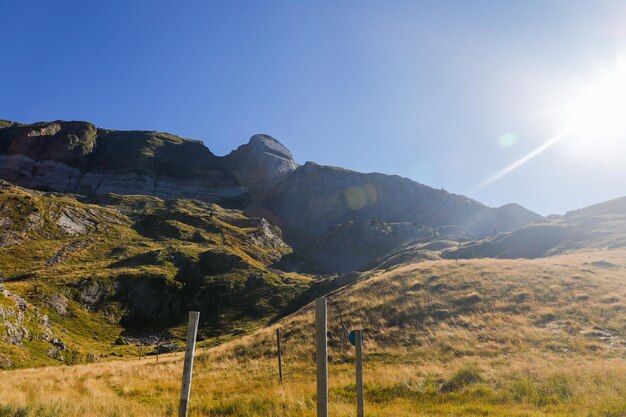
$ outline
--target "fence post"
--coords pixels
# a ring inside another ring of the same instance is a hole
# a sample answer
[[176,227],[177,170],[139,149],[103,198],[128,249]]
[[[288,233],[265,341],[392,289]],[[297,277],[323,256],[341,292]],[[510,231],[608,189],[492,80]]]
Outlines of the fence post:
[[157,341],[156,359],[156,362],[160,361],[159,360],[160,345],[160,341]]
[[356,330],[355,333],[356,359],[356,383],[357,405],[357,417],[364,417],[364,404],[363,381],[363,368],[362,345],[362,330]]
[[179,417],[187,417],[191,387],[193,365],[195,350],[195,344],[197,335],[197,331],[200,313],[196,311],[189,311],[189,319],[183,372],[182,383],[179,407]]
[[315,317],[316,339],[317,384],[317,417],[328,417],[328,368],[327,337],[327,302],[326,298],[317,298],[315,301]]
[[276,329],[277,343],[277,353],[278,361],[279,379],[279,383],[282,384],[283,382],[282,361],[281,343],[280,334],[280,329]]

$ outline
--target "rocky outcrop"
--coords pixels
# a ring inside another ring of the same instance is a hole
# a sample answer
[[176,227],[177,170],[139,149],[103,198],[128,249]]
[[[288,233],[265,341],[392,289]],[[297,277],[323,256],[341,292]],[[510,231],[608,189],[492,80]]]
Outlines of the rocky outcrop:
[[50,342],[59,339],[53,338],[53,333],[47,315],[42,315],[38,307],[33,306],[20,296],[0,286],[0,344],[5,343],[9,345],[20,346],[24,343],[36,339]]
[[260,199],[273,187],[279,182],[289,176],[298,166],[289,150],[275,139],[268,135],[258,134],[252,137],[248,144],[241,146],[225,157],[225,164],[236,177],[240,184],[248,190],[256,199]]
[[225,199],[242,198],[246,195],[232,175],[222,168],[219,158],[215,156],[199,141],[186,140],[166,133],[143,131],[128,132],[99,129],[90,123],[57,121],[52,123],[36,123],[31,125],[13,124],[0,129],[0,177],[16,184],[35,189],[99,196],[109,193],[154,195],[164,198],[191,198],[209,201],[220,201]]

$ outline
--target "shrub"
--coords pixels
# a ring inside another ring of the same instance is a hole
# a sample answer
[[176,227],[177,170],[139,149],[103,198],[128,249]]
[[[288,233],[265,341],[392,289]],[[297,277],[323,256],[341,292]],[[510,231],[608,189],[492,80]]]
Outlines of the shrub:
[[532,404],[536,406],[545,406],[551,404],[556,404],[564,402],[570,399],[572,395],[572,391],[570,382],[564,375],[556,374],[549,377],[544,382],[539,382],[531,378],[526,377],[516,381],[512,384],[510,389],[512,400],[519,402],[524,402]]
[[475,364],[469,364],[465,365],[451,376],[441,387],[441,392],[454,392],[459,391],[469,386],[483,381],[482,370]]
[[122,336],[118,336],[115,341],[115,345],[128,345],[128,341]]

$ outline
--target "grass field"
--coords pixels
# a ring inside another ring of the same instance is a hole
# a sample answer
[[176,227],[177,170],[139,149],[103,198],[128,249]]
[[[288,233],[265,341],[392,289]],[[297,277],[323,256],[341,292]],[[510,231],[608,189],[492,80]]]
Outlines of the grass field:
[[[405,265],[386,271],[373,271],[354,284],[329,295],[330,416],[355,416],[353,350],[340,348],[337,306],[349,327],[366,329],[365,356],[366,416],[543,416],[617,417],[626,415],[626,370],[624,337],[626,333],[624,251],[575,254],[539,260],[504,260],[436,261]],[[315,416],[314,328],[311,305],[280,322],[242,338],[198,353],[192,391],[190,416]],[[182,364],[180,356],[167,355],[157,364],[155,358],[100,363],[85,365],[0,372],[0,416],[176,416]],[[275,327],[283,329],[285,384],[278,385],[274,341]]]
[[[626,367],[621,359],[575,360],[548,355],[538,357],[532,354],[490,359],[463,358],[444,364],[381,360],[382,354],[366,356],[365,374],[366,392],[366,414],[372,416],[621,416],[626,414]],[[153,359],[5,372],[0,392],[2,403],[0,416],[176,416],[182,360],[169,357],[156,364]],[[248,360],[216,359],[213,352],[207,355],[199,355],[192,389],[191,416],[315,416],[315,386],[313,361],[285,362],[285,381],[282,386],[277,383],[276,362],[269,358]],[[330,415],[335,416],[355,416],[353,370],[348,355],[345,361],[334,360],[330,369]]]

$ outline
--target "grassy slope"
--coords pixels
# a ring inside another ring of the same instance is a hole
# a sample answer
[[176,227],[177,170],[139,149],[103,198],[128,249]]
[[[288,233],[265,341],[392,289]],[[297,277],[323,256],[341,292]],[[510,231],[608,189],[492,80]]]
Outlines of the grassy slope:
[[448,258],[469,258],[482,257],[515,258],[521,257],[528,258],[546,257],[576,251],[582,249],[617,249],[626,247],[626,210],[623,203],[623,199],[601,204],[570,213],[561,218],[529,224],[510,232],[497,235],[473,242],[466,242],[458,252],[455,247],[443,252],[442,256]]
[[[331,412],[333,416],[354,416],[353,351],[340,349],[339,328],[335,306],[339,305],[350,328],[364,327],[367,331],[365,369],[367,415],[373,416],[562,416],[601,417],[622,416],[626,411],[625,319],[624,292],[626,262],[623,251],[596,251],[536,260],[505,260],[435,261],[402,265],[393,269],[367,273],[360,281],[330,295],[329,325],[330,341]],[[313,316],[310,305],[277,324],[200,354],[195,370],[191,416],[314,416]],[[157,364],[152,360],[117,362],[78,367],[15,371],[0,374],[14,383],[0,385],[0,397],[5,405],[0,415],[99,416],[131,415],[136,416],[175,415],[181,366],[180,357],[171,356]],[[277,385],[273,330],[279,325],[284,335],[285,385]]]
[[[12,342],[7,338],[11,330],[5,320],[0,320],[0,366],[20,367],[92,361],[102,356],[136,354],[135,347],[114,344],[120,335],[141,333],[146,327],[152,333],[164,333],[176,343],[184,332],[180,327],[186,318],[173,307],[168,317],[161,316],[162,308],[149,309],[124,298],[124,290],[115,290],[122,282],[130,288],[153,289],[157,301],[166,296],[184,303],[190,302],[188,292],[195,294],[197,307],[212,312],[210,321],[205,322],[201,333],[207,341],[256,328],[273,317],[294,297],[306,287],[310,278],[269,269],[269,265],[290,250],[269,227],[234,210],[227,210],[215,205],[191,201],[166,202],[153,197],[111,196],[105,205],[84,204],[69,197],[37,193],[4,184],[0,189],[0,219],[5,227],[3,236],[11,236],[0,249],[0,274],[9,296],[0,295],[1,312],[21,336],[21,342]],[[64,213],[85,223],[85,230],[70,233],[58,224]],[[215,288],[228,288],[219,306],[201,297],[215,292]],[[56,359],[49,355],[54,337],[68,346]],[[248,303],[236,304],[240,291],[257,300],[256,304]],[[88,300],[92,282],[99,286],[94,300]],[[24,298],[28,304],[21,309],[15,296]],[[66,308],[54,308],[58,299],[65,300]],[[60,262],[49,263],[60,253]]]

